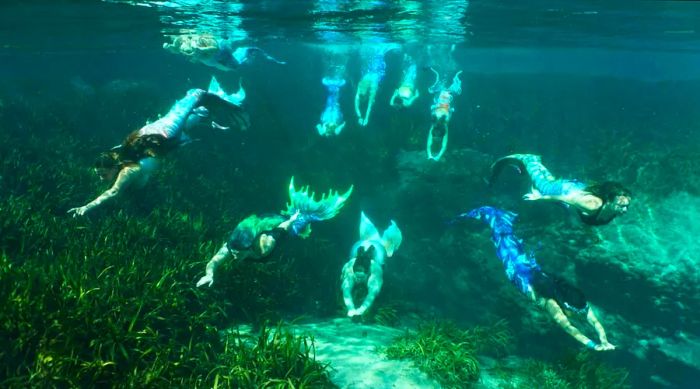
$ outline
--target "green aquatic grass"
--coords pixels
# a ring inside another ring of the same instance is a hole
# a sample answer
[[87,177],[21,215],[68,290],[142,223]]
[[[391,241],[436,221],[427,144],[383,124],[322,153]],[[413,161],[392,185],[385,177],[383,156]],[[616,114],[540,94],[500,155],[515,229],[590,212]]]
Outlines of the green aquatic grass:
[[[248,266],[225,265],[215,288],[196,288],[194,284],[203,271],[205,262],[219,247],[222,238],[205,221],[210,215],[192,210],[197,200],[208,204],[206,196],[220,195],[209,181],[195,200],[181,201],[184,196],[167,194],[169,187],[148,186],[144,205],[125,197],[85,218],[70,218],[65,211],[99,193],[89,167],[92,162],[74,152],[82,149],[73,138],[59,133],[43,139],[7,131],[0,134],[0,348],[0,387],[194,387],[328,387],[327,366],[315,361],[311,339],[277,331],[273,342],[267,345],[269,330],[259,336],[266,341],[254,347],[232,336],[222,337],[218,329],[228,327],[235,318],[257,322],[276,316],[279,306],[287,302],[283,295],[292,295],[298,279],[289,276],[289,265],[255,264]],[[245,368],[256,384],[247,385],[229,373]],[[219,220],[235,219],[236,214],[227,214]]]
[[599,354],[589,350],[569,354],[559,361],[549,362],[531,359],[525,360],[515,372],[512,368],[500,371],[500,378],[509,384],[502,385],[502,389],[535,387],[545,389],[626,389],[631,387],[627,381],[629,372],[624,369],[611,367],[602,362]]
[[462,388],[478,380],[480,373],[480,368],[477,356],[478,352],[493,351],[502,351],[509,347],[511,336],[505,321],[500,321],[491,326],[462,330],[452,323],[436,321],[422,324],[415,333],[408,333],[396,339],[394,343],[388,346],[384,351],[388,358],[395,359],[409,359],[421,370],[447,388]]

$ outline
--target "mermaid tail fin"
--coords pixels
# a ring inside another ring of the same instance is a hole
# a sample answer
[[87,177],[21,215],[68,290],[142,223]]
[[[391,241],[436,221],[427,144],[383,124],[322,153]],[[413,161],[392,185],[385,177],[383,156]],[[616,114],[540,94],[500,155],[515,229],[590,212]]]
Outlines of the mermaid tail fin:
[[386,249],[387,257],[391,257],[396,250],[398,249],[402,242],[402,234],[395,222],[391,219],[391,225],[384,231],[382,236],[382,240]]
[[208,89],[208,93],[217,96],[223,100],[227,102],[236,106],[241,106],[242,103],[246,96],[245,91],[240,80],[239,81],[239,88],[237,92],[229,94],[226,93],[220,85],[216,78],[212,76]]
[[513,231],[513,225],[518,216],[516,213],[489,206],[481,206],[483,207],[476,208],[464,214],[462,214],[458,217],[464,218],[467,217],[472,218],[486,222],[492,230],[494,236],[498,235],[511,234]]
[[377,240],[381,239],[379,233],[377,229],[368,217],[361,211],[361,218],[359,231],[360,235],[360,240]]
[[243,46],[245,47],[240,47],[236,48],[232,54],[233,59],[239,64],[243,64],[245,62],[250,58],[249,54],[252,52],[259,52],[267,59],[278,64],[286,64],[286,61],[281,61],[271,56],[266,52],[262,49],[257,47],[247,47]]
[[322,84],[330,89],[333,88],[339,88],[345,85],[346,81],[344,79],[340,78],[334,78],[324,77],[322,80]]
[[515,168],[520,175],[526,173],[526,165],[522,159],[518,158],[519,154],[511,155],[499,159],[492,164],[490,169],[491,171],[491,175],[488,181],[489,185],[493,185],[493,184],[504,168],[509,167],[509,166]]
[[314,191],[309,194],[309,187],[303,187],[298,190],[294,187],[294,178],[292,177],[289,187],[289,195],[290,201],[287,205],[287,210],[283,213],[290,216],[298,212],[298,217],[291,224],[292,231],[296,234],[305,237],[311,233],[310,223],[316,221],[328,220],[336,216],[347,200],[352,192],[353,186],[350,187],[344,194],[331,190],[322,195],[321,199],[316,200]]
[[248,114],[240,106],[247,95],[239,80],[239,88],[237,92],[229,94],[225,92],[215,77],[212,77],[207,92],[202,98],[201,105],[211,112],[211,117],[218,119],[212,122],[212,128],[223,129],[236,128],[244,130],[250,127],[250,119]]

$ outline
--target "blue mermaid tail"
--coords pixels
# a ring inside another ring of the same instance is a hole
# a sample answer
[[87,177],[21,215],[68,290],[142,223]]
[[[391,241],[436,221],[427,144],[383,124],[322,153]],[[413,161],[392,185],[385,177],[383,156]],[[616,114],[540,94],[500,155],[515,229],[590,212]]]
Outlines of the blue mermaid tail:
[[492,241],[496,247],[497,255],[502,262],[508,279],[523,293],[527,294],[531,292],[531,288],[530,281],[534,273],[541,271],[532,253],[528,254],[525,250],[523,242],[514,235],[513,224],[517,217],[515,213],[488,206],[483,206],[457,216],[460,218],[472,218],[486,222],[492,228]]
[[296,190],[294,186],[294,177],[290,179],[289,194],[290,201],[287,205],[287,210],[282,214],[289,216],[299,213],[298,217],[291,223],[291,229],[295,235],[306,237],[311,233],[310,223],[316,221],[328,220],[336,216],[347,200],[352,192],[353,186],[350,187],[344,194],[331,190],[322,195],[321,199],[316,200],[314,191],[310,195],[308,186]]

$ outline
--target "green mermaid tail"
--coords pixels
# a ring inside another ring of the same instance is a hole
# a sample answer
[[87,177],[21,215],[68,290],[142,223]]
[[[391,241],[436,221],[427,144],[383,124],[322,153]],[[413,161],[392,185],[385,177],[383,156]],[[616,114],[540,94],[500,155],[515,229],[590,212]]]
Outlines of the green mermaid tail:
[[326,193],[318,200],[315,199],[315,192],[309,193],[309,186],[303,187],[296,191],[294,185],[294,177],[290,179],[289,194],[290,201],[287,205],[287,210],[281,213],[287,216],[291,216],[298,213],[298,217],[292,222],[291,227],[293,233],[302,237],[306,237],[311,233],[310,223],[316,221],[328,220],[336,216],[347,200],[352,192],[353,185],[342,195],[337,191],[330,190]]

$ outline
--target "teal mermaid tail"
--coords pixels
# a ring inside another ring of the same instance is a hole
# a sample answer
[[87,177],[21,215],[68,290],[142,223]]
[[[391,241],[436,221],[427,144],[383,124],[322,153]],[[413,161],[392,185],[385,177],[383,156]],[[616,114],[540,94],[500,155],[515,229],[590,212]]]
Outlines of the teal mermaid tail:
[[391,257],[396,250],[398,249],[402,242],[402,234],[395,222],[391,219],[390,225],[384,232],[382,236],[382,242],[384,240],[388,258]]
[[250,128],[250,119],[247,113],[240,107],[246,97],[246,93],[239,80],[239,89],[234,93],[226,93],[214,76],[212,77],[207,92],[203,97],[202,106],[206,108],[218,122],[212,121],[212,127],[218,129],[226,130],[230,128],[237,128],[243,130]]
[[582,181],[576,180],[558,179],[553,176],[546,167],[542,164],[540,156],[532,154],[514,154],[502,158],[496,161],[491,167],[491,173],[490,183],[493,183],[502,170],[508,166],[512,166],[516,168],[520,174],[528,173],[532,187],[536,189],[543,195],[565,195],[577,191],[585,190],[586,185]]
[[361,215],[360,228],[360,241],[374,241],[381,242],[386,251],[387,256],[391,257],[394,251],[396,251],[402,242],[402,233],[396,224],[392,219],[390,226],[385,230],[381,236],[380,236],[379,232],[370,219],[362,211]]
[[212,76],[207,92],[217,96],[223,100],[227,102],[236,106],[240,107],[242,103],[246,96],[245,90],[242,86],[241,82],[239,80],[239,88],[237,92],[229,94],[226,93],[220,85],[216,78]]
[[297,218],[292,222],[291,227],[294,234],[306,237],[311,233],[310,223],[316,221],[328,220],[336,216],[351,194],[353,189],[353,185],[343,194],[339,194],[339,192],[331,190],[322,195],[321,199],[316,200],[314,191],[310,195],[308,186],[296,190],[294,186],[294,177],[290,179],[289,194],[290,201],[287,205],[287,210],[282,213],[288,216],[298,213]]
[[329,90],[338,89],[344,86],[346,82],[343,78],[336,78],[324,77],[322,80],[322,84],[328,88]]

